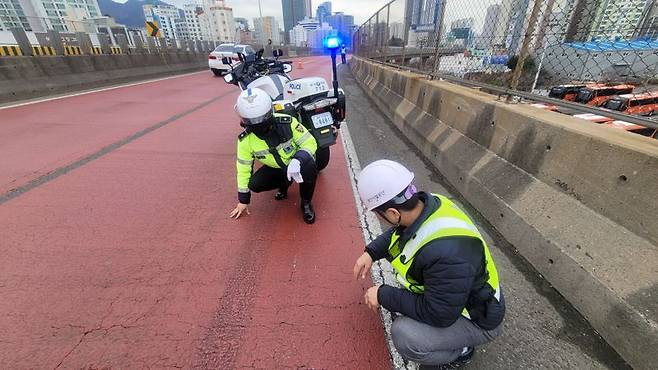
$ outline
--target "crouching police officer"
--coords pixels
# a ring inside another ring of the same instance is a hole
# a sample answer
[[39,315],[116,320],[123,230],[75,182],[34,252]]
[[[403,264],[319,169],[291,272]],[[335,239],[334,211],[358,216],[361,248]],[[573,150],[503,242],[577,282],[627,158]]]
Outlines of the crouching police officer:
[[[274,199],[281,200],[286,199],[288,190],[292,180],[300,184],[301,206],[304,221],[309,224],[315,223],[315,213],[311,203],[318,173],[314,158],[317,147],[317,143],[313,136],[294,118],[288,115],[273,113],[271,99],[265,91],[257,88],[251,88],[242,92],[238,98],[235,108],[241,119],[241,125],[246,130],[239,135],[237,149],[237,165],[238,205],[231,213],[231,217],[237,219],[245,212],[249,213],[248,207],[252,191],[256,193],[278,189]],[[264,165],[252,175],[254,159],[258,160]]]
[[392,264],[402,288],[383,285],[370,287],[364,298],[367,305],[374,310],[380,305],[390,311],[403,314],[393,321],[391,332],[394,345],[405,359],[420,363],[422,368],[454,368],[469,362],[474,352],[474,347],[488,342],[499,335],[505,311],[505,305],[496,268],[486,243],[471,219],[450,200],[441,195],[418,192],[412,182],[415,175],[400,164],[389,160],[379,160],[364,168],[358,179],[358,190],[365,207],[393,226],[367,246],[364,254],[358,258],[354,267],[355,278],[365,278],[374,260],[385,258]]

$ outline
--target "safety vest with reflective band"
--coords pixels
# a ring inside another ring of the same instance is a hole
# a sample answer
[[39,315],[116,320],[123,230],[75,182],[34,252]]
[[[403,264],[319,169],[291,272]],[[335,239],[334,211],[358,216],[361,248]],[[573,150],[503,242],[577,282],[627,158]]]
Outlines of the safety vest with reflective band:
[[[487,283],[494,289],[496,299],[500,300],[499,277],[488,247],[477,228],[467,215],[457,207],[454,203],[444,196],[432,194],[440,200],[440,207],[423,222],[413,238],[407,241],[405,245],[399,245],[400,236],[397,232],[393,233],[389,246],[389,255],[394,258],[391,263],[396,272],[397,280],[409,291],[420,294],[424,293],[424,286],[415,282],[408,272],[416,256],[420,250],[434,240],[446,237],[465,236],[479,239],[483,246],[488,279]],[[461,314],[469,320],[471,318],[465,307]]]
[[[277,159],[270,151],[270,148],[266,141],[251,133],[244,132],[239,138],[237,146],[237,179],[238,191],[242,193],[249,193],[248,185],[251,178],[253,164],[255,159],[267,166],[275,168],[282,168]],[[290,131],[280,144],[273,148],[279,155],[281,164],[287,166],[297,151],[306,151],[313,158],[317,149],[317,142],[309,131],[293,117],[288,115],[273,113],[276,121],[275,125],[289,125]]]

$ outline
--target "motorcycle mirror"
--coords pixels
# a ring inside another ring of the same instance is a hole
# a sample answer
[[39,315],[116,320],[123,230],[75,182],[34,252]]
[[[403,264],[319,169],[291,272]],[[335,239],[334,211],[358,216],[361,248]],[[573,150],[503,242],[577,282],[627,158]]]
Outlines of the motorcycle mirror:
[[227,73],[224,77],[225,82],[230,84],[232,83],[234,79],[233,78],[233,74],[231,73]]
[[231,59],[228,57],[223,57],[222,59],[222,63],[225,65],[231,65]]
[[283,69],[284,73],[288,73],[292,71],[292,69],[293,69],[291,64],[286,63],[286,64],[283,65]]

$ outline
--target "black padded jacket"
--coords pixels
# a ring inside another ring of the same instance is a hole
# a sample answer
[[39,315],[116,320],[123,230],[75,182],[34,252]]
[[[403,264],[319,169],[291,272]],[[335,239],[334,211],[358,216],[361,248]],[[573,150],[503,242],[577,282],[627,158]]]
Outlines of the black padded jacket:
[[[432,241],[423,247],[414,258],[408,273],[414,280],[424,286],[424,294],[418,294],[399,288],[383,284],[378,291],[378,302],[389,311],[398,312],[413,319],[437,327],[446,327],[452,325],[459,317],[464,307],[468,309],[473,321],[484,329],[489,330],[496,328],[502,321],[506,310],[502,292],[498,301],[494,296],[495,290],[488,284],[483,245],[479,239],[459,236],[442,238]],[[422,191],[419,195],[424,204],[424,208],[419,218],[409,227],[399,229],[401,248],[417,231],[425,220],[440,207],[440,199]],[[391,228],[370,243],[365,249],[375,261],[385,257],[390,261],[388,249],[394,229]]]

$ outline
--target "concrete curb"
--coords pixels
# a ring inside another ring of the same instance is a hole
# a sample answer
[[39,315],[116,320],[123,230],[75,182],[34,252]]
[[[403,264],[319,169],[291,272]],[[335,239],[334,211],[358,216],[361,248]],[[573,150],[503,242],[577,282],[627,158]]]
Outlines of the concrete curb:
[[656,231],[646,227],[658,217],[658,170],[658,142],[636,135],[623,135],[613,129],[583,123],[579,120],[521,105],[508,105],[487,94],[443,82],[425,80],[422,76],[400,71],[354,57],[350,64],[356,78],[375,103],[463,196],[539,271],[569,300],[604,338],[635,368],[650,369],[658,362],[658,310],[657,303],[658,287]]

